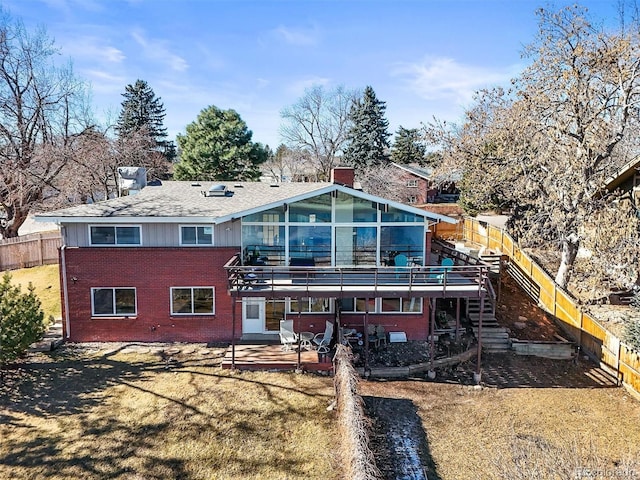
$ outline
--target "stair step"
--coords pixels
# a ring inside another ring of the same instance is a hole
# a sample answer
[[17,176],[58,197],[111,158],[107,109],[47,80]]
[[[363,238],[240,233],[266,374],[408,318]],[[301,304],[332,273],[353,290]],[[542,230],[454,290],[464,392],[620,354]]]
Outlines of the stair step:
[[[497,326],[498,327],[486,326],[483,323],[483,333],[491,332],[494,333],[508,333],[507,329],[503,327]],[[473,327],[473,331],[476,335],[478,333],[478,329],[477,327]]]

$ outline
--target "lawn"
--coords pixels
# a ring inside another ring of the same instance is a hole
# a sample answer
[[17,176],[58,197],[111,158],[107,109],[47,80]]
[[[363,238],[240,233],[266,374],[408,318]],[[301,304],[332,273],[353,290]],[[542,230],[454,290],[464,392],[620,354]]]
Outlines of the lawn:
[[[556,361],[505,355],[485,358],[486,382],[498,378],[502,386],[486,386],[482,388],[450,382],[435,383],[414,381],[390,382],[361,382],[359,390],[383,427],[415,417],[420,430],[412,435],[415,443],[422,439],[420,461],[432,474],[428,477],[442,480],[509,479],[563,480],[571,478],[640,479],[640,402],[623,389],[603,380],[602,372],[589,362]],[[387,412],[405,412],[402,419]],[[394,464],[394,458],[382,459]]]
[[41,266],[10,271],[12,284],[21,285],[22,292],[26,293],[29,282],[31,282],[35,288],[35,292],[42,303],[42,308],[45,314],[45,322],[51,316],[56,319],[61,317],[59,268],[57,264]]
[[326,411],[333,395],[332,380],[327,377],[281,373],[231,373],[218,367],[222,350],[195,346],[190,350],[170,357],[143,346],[140,351],[121,350],[109,351],[66,346],[55,354],[32,354],[15,368],[5,372],[5,381],[0,389],[0,478],[29,479],[109,478],[114,479],[334,479],[338,477],[332,451],[336,442],[332,420],[335,413]]

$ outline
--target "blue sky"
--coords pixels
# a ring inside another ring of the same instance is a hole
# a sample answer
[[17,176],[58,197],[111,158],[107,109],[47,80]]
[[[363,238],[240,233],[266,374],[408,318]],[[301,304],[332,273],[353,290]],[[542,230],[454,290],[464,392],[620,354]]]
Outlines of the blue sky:
[[[166,109],[165,125],[173,139],[209,105],[236,110],[253,132],[253,139],[275,148],[282,141],[278,133],[281,122],[280,111],[303,95],[305,88],[317,83],[330,88],[340,85],[356,90],[371,84],[380,100],[386,101],[391,133],[399,127],[413,128],[435,117],[456,122],[470,103],[473,92],[487,86],[505,84],[523,68],[522,47],[533,39],[537,26],[536,9],[547,2],[524,0],[323,0],[15,0],[0,0],[0,4],[29,27],[44,26],[60,49],[61,61],[71,57],[76,75],[91,84],[95,115],[103,122],[117,117],[125,86],[143,78],[163,101]],[[582,1],[598,19],[615,18],[616,0]],[[554,2],[556,8],[566,2]]]

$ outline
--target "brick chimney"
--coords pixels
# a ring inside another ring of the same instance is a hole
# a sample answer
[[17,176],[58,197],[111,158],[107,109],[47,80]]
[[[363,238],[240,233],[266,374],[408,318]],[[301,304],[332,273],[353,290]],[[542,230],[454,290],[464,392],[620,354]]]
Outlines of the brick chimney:
[[331,172],[331,182],[335,184],[339,184],[353,188],[354,184],[354,180],[355,174],[354,168],[350,167],[334,167]]

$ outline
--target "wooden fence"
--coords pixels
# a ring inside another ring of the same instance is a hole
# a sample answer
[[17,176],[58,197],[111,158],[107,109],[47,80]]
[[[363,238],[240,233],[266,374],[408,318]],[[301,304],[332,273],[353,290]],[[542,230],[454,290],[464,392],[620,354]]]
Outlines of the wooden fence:
[[619,379],[617,380],[640,393],[640,353],[625,344],[587,313],[582,310],[573,296],[556,285],[553,278],[546,272],[525,252],[521,250],[511,236],[501,228],[469,218],[465,218],[463,233],[465,239],[507,255],[539,288],[538,302],[540,306],[560,321],[566,332],[586,351],[598,359],[603,366]]
[[0,271],[12,270],[22,268],[58,263],[58,249],[61,245],[61,237],[58,231],[36,233],[8,239],[0,240]]

